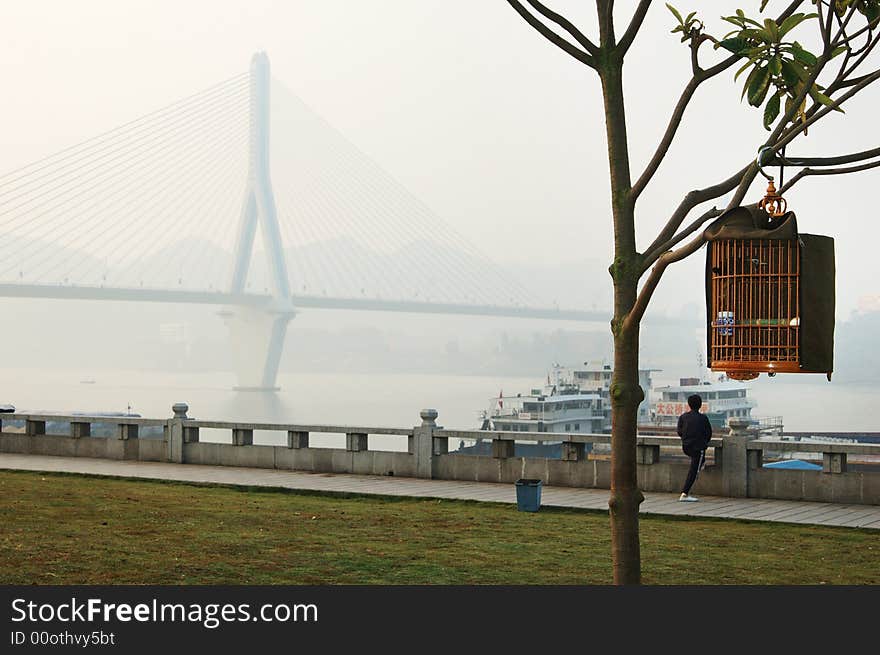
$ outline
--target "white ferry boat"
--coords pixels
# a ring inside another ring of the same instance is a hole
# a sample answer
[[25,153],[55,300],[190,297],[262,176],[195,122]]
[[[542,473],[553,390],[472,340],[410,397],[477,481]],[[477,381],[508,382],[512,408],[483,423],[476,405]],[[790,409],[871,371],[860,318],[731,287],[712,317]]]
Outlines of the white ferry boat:
[[[534,433],[589,433],[594,434],[609,433],[611,428],[611,406],[609,393],[612,371],[611,366],[602,362],[585,362],[583,367],[569,368],[554,364],[543,387],[531,389],[529,394],[504,395],[503,389],[497,398],[490,399],[490,408],[481,413],[481,430],[516,431]],[[650,389],[651,384],[650,377],[654,369],[640,370],[640,383],[645,390]],[[651,418],[647,399],[639,406],[639,419],[646,422]]]
[[749,388],[747,384],[727,378],[723,373],[715,379],[695,378],[681,378],[678,385],[656,387],[653,392],[656,399],[651,405],[651,416],[649,424],[653,426],[674,428],[680,415],[689,410],[687,400],[690,395],[699,394],[702,400],[701,410],[708,418],[713,427],[726,427],[730,418],[743,418],[751,421],[754,426],[764,433],[782,433],[782,417],[756,417],[751,414],[756,405],[755,401],[748,397]]
[[[532,433],[611,433],[610,385],[613,372],[611,365],[595,360],[578,367],[564,367],[555,363],[547,376],[546,383],[538,388],[532,388],[528,394],[505,395],[503,391],[489,402],[489,408],[480,413],[480,429]],[[729,419],[734,417],[749,419],[761,433],[782,434],[782,417],[756,417],[751,414],[757,403],[748,396],[749,386],[721,375],[717,379],[697,378],[681,378],[676,386],[652,387],[652,374],[660,370],[648,368],[639,370],[639,383],[645,391],[645,399],[638,408],[638,428],[644,432],[657,431],[663,433],[675,430],[678,416],[688,410],[687,397],[698,393],[703,401],[702,411],[707,415],[713,427],[726,427]],[[536,437],[536,441],[548,440]]]

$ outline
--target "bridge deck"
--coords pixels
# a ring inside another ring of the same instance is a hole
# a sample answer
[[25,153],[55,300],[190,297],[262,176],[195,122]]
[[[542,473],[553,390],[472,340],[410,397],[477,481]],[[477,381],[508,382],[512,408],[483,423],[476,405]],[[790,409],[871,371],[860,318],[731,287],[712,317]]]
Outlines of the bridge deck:
[[[231,467],[223,467],[12,454],[0,454],[0,469],[74,473],[191,482],[379,495],[437,498],[509,503],[516,502],[515,486],[506,484],[300,472]],[[880,529],[880,506],[702,496],[700,503],[679,503],[675,494],[645,493],[646,499],[641,508],[642,513],[649,514],[721,518]],[[608,491],[603,489],[545,487],[542,492],[542,505],[607,511]]]

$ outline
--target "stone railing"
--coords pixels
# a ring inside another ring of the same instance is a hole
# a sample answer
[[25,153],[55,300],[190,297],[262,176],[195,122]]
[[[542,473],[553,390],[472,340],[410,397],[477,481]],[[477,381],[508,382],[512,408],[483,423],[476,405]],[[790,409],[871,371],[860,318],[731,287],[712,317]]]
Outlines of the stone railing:
[[[611,444],[608,434],[568,434],[462,430],[447,430],[437,425],[437,410],[421,410],[421,424],[412,428],[211,421],[189,418],[187,405],[182,403],[173,406],[174,417],[165,420],[115,416],[0,414],[0,452],[267,468],[327,473],[343,473],[511,483],[520,478],[539,478],[549,485],[598,488],[610,488],[610,460],[591,451],[598,444]],[[699,477],[693,493],[712,495],[880,504],[880,472],[847,471],[847,455],[880,454],[880,445],[835,443],[825,444],[756,439],[746,420],[731,419],[731,429],[711,440],[708,464]],[[637,436],[638,479],[642,490],[677,493],[686,476],[688,461],[682,456],[678,437]],[[823,452],[824,471],[781,470],[763,468],[764,452]],[[560,442],[560,458],[517,456],[516,442],[533,441],[539,436],[546,441]],[[476,455],[449,451],[449,441],[491,441],[491,455]],[[345,449],[316,447],[309,440],[313,433],[345,434]],[[370,434],[406,438],[399,451],[370,449]],[[286,445],[254,444],[254,431],[286,432]],[[200,430],[228,430],[228,443],[200,441]],[[64,429],[62,434],[48,434],[47,426]]]

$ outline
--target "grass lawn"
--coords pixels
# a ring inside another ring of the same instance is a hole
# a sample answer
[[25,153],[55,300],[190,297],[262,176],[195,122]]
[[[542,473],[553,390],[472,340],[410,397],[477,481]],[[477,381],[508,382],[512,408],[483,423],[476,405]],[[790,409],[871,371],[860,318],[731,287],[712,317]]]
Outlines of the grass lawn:
[[[612,580],[608,515],[594,512],[542,508],[538,513],[517,512],[515,506],[472,502],[335,496],[0,470],[0,584],[608,584]],[[641,524],[644,583],[660,584],[880,584],[880,531],[720,520],[643,517]]]

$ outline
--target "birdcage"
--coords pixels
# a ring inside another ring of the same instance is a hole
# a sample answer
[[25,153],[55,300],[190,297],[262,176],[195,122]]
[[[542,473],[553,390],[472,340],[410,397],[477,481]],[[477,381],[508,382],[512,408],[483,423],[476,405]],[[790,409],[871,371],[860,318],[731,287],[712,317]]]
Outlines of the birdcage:
[[825,236],[798,233],[794,212],[768,213],[760,204],[729,210],[704,232],[708,242],[706,273],[708,361],[712,370],[725,372],[733,379],[754,379],[761,373],[825,373],[830,381],[833,368],[833,346],[835,291],[835,269],[833,239]]

